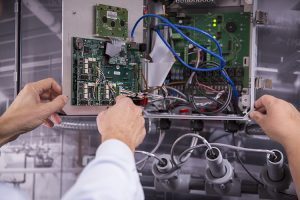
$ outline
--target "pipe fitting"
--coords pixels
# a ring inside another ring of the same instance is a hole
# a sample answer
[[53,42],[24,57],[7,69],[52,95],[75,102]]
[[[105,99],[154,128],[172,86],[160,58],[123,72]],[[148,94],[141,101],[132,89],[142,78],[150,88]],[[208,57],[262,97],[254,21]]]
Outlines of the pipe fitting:
[[275,156],[273,155],[268,154],[267,157],[267,170],[269,178],[273,181],[279,181],[283,179],[284,175],[284,166],[283,168],[284,162],[284,158],[282,152],[281,152],[277,150],[272,150],[275,154]]
[[[158,156],[159,160],[154,160],[152,167],[152,172],[154,176],[158,179],[163,180],[169,179],[175,176],[177,176],[177,170],[174,170],[174,166],[171,160],[169,155],[163,154],[165,155],[162,155]],[[164,161],[164,163],[160,162],[163,161]],[[159,161],[160,160],[162,161]]]
[[265,167],[263,167],[260,176],[262,181],[266,186],[272,190],[282,191],[288,189],[291,182],[291,175],[288,167],[284,162],[284,157],[282,153],[278,150],[271,150],[276,154],[274,155],[268,154],[267,157],[267,163]]
[[208,166],[213,177],[218,178],[220,178],[224,176],[226,172],[226,168],[224,164],[222,155],[219,149],[215,147],[213,147],[212,150],[207,149],[205,153],[206,160],[208,161]]
[[222,155],[219,149],[213,146],[212,150],[207,149],[205,153],[206,158],[208,162],[207,168],[206,171],[206,178],[209,183],[212,184],[218,185],[225,184],[233,180],[234,172],[233,173],[233,168],[229,162],[228,161],[228,160],[222,158]]
[[160,156],[159,157],[159,161],[158,159],[154,161],[152,168],[152,172],[155,177],[154,184],[155,188],[159,191],[172,192],[174,191],[187,193],[189,192],[189,188],[191,177],[189,174],[179,174],[179,171],[175,167],[172,162],[169,155],[162,155]]

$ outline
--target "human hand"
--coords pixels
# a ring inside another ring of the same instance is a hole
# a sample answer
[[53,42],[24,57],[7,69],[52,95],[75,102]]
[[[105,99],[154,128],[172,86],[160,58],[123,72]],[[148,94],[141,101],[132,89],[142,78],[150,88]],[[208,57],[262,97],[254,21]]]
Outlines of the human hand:
[[98,115],[97,120],[98,129],[102,137],[102,142],[111,139],[117,139],[123,142],[128,145],[133,152],[137,146],[142,143],[146,133],[145,126],[145,121],[142,115],[142,108],[134,105],[131,99],[123,96],[118,96],[116,100],[116,104],[107,110],[102,112]]
[[62,89],[54,79],[49,78],[36,82],[27,84],[24,88],[18,95],[12,104],[7,110],[0,118],[0,144],[4,145],[3,144],[16,138],[21,134],[32,130],[42,124],[43,124],[49,127],[53,127],[55,122],[55,124],[61,123],[61,119],[57,113],[63,108],[66,103],[68,98],[65,96],[61,95]]
[[256,121],[270,138],[280,143],[285,147],[289,145],[289,143],[297,138],[300,138],[299,129],[300,131],[300,115],[297,109],[291,104],[287,102],[269,95],[265,95],[259,99],[255,103],[255,107],[256,111],[250,113],[250,118]]

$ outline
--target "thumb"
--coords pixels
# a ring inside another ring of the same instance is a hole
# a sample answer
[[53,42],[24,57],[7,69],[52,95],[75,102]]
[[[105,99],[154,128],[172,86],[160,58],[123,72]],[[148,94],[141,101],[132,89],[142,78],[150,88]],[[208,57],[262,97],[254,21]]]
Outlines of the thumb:
[[265,115],[260,112],[256,111],[254,111],[250,113],[250,118],[252,119],[260,125],[263,123],[266,117]]
[[60,95],[55,98],[55,99],[50,102],[46,103],[47,104],[43,105],[47,107],[47,111],[50,112],[47,114],[52,114],[60,111],[66,104],[68,100],[68,97],[63,95]]

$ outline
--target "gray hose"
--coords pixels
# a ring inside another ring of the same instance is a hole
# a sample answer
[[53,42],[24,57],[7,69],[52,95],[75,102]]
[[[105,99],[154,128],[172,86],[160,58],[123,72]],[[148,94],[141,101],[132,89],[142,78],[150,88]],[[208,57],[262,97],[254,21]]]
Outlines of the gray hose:
[[67,119],[63,119],[62,123],[54,126],[55,129],[59,129],[74,130],[97,130],[97,125],[95,120],[93,121],[89,121],[85,120],[85,121],[80,120],[76,120],[72,119],[73,120]]

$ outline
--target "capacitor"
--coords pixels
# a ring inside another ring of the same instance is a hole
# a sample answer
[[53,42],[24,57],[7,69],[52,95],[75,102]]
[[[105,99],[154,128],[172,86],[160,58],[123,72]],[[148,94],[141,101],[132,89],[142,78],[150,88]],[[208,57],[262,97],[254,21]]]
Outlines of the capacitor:
[[85,83],[83,89],[83,95],[85,99],[88,99],[88,85],[89,84]]
[[88,70],[89,66],[88,68],[88,64],[85,64],[84,67],[84,73],[87,74],[88,74],[89,71]]
[[106,90],[105,88],[105,93],[106,99],[109,99],[110,95],[109,94],[110,89],[109,91],[109,86],[107,85],[105,86]]

